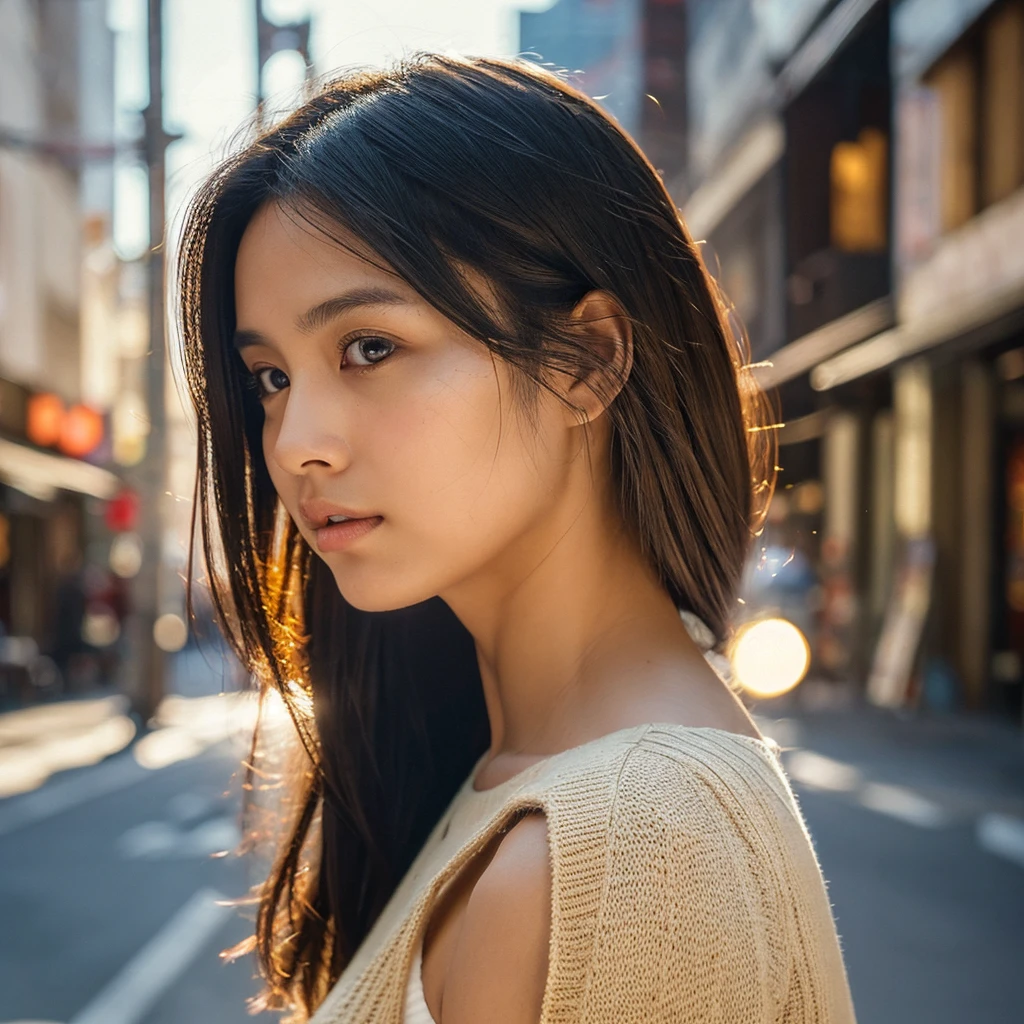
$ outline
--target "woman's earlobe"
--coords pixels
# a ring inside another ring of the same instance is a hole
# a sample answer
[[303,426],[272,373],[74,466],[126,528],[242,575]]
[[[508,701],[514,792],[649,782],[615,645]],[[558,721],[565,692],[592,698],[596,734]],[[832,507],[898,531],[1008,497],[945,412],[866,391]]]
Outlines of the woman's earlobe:
[[633,354],[633,334],[631,321],[618,300],[610,292],[595,290],[586,294],[573,309],[572,322],[593,357],[592,365],[577,377],[570,389],[569,397],[578,411],[582,423],[593,421],[607,408],[622,389],[632,368]]

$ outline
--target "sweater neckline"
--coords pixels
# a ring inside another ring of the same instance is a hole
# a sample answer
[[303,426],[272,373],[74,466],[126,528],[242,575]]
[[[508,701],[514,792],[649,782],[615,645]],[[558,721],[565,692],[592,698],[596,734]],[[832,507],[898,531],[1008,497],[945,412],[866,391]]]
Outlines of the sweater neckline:
[[665,729],[680,733],[708,734],[746,743],[776,759],[781,749],[778,743],[770,737],[760,738],[711,726],[689,726],[667,722],[652,722],[623,728],[540,759],[502,782],[483,790],[476,789],[475,782],[477,775],[489,753],[485,752],[476,762],[462,788],[462,797],[468,802],[484,803],[495,799],[523,784],[536,772],[560,758],[576,754],[593,746],[627,738],[632,734],[640,735],[650,729]]

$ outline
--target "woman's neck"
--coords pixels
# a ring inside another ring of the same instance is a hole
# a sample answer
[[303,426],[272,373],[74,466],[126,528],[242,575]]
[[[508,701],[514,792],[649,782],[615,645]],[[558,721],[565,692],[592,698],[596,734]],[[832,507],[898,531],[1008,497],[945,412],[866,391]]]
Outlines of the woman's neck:
[[708,685],[713,674],[684,628],[672,600],[622,526],[592,501],[573,517],[554,514],[502,555],[501,562],[456,592],[443,596],[474,638],[491,729],[492,756],[547,756],[628,724],[630,703],[673,701],[679,694],[681,677],[694,677]]

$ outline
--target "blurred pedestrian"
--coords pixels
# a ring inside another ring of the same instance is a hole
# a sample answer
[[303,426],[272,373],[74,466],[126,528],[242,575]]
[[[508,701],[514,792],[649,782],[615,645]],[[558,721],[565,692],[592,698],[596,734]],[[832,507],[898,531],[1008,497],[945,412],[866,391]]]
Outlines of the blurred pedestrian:
[[81,658],[88,648],[82,632],[87,602],[85,575],[81,557],[76,553],[60,566],[53,599],[53,613],[49,653],[68,690],[73,691],[83,687],[83,675],[81,669]]

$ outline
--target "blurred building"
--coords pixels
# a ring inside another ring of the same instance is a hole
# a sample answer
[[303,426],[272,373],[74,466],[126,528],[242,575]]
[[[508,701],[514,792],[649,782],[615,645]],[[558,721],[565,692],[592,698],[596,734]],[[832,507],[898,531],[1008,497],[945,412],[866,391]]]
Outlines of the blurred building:
[[815,571],[799,575],[819,674],[858,681],[877,704],[983,708],[1020,716],[1024,646],[1024,306],[1024,1],[962,0],[937,5],[926,0],[690,0],[687,71],[690,112],[689,194],[683,195],[685,216],[748,328],[761,382],[779,389],[782,409],[779,492],[748,584],[768,602],[782,602],[787,558]]
[[859,486],[866,467],[860,424],[872,402],[887,403],[887,393],[823,396],[811,386],[810,371],[826,356],[858,343],[893,324],[890,212],[891,108],[890,5],[853,0],[695,0],[689,4],[690,191],[682,198],[686,220],[748,332],[754,362],[771,362],[758,371],[763,384],[778,388],[782,411],[778,492],[748,580],[749,611],[773,605],[809,632],[819,675],[863,679],[869,670],[870,650],[862,587],[872,585],[884,596],[889,581],[867,579],[873,570],[888,571],[889,560],[870,562],[871,550],[891,550],[891,539],[863,537],[867,518]]
[[[1024,247],[1019,243],[1024,222],[1024,2],[965,0],[944,6],[904,0],[891,11],[895,137],[892,186],[896,326],[826,361],[812,372],[812,383],[823,395],[886,382],[891,389],[892,475],[888,508],[900,543],[922,538],[934,550],[934,584],[923,647],[922,696],[941,702],[945,685],[941,668],[949,669],[957,698],[968,706],[1006,712],[1020,720],[1024,677],[1024,603],[1020,559],[1024,544],[1024,505],[1017,482],[1021,455],[1024,361]],[[900,691],[887,692],[883,674],[868,680],[878,701],[900,700]]]
[[[117,361],[113,346],[119,270],[110,241],[113,194],[113,42],[103,0],[0,0],[0,637],[16,639],[0,647],[1,683],[8,691],[26,681],[8,662],[28,659],[35,649],[51,652],[59,661],[78,647],[89,594],[103,588],[89,566],[106,566],[106,548],[99,550],[105,502],[117,490],[118,478],[105,467],[111,456],[106,411],[115,394]],[[94,616],[95,641],[103,629]]]
[[557,0],[550,8],[539,12],[520,12],[520,52],[542,64],[567,73],[571,82],[601,103],[628,132],[635,137],[669,185],[675,188],[685,170],[687,105],[683,55],[686,51],[686,14],[684,0]]

